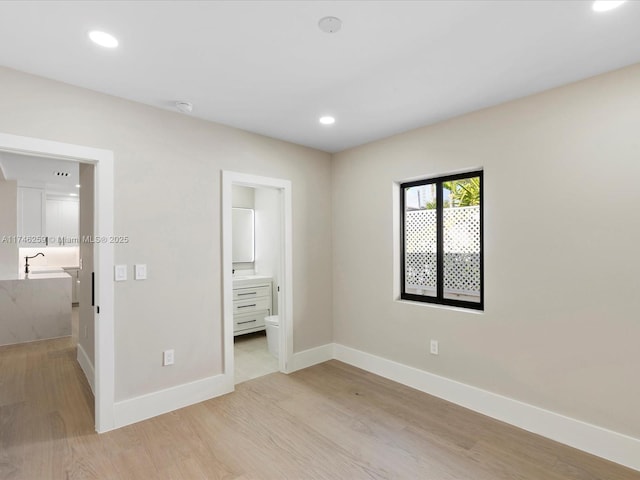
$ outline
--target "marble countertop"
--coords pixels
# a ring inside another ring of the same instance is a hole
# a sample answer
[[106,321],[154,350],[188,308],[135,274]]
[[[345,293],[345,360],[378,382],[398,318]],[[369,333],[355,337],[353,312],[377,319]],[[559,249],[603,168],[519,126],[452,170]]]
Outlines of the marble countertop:
[[49,279],[66,278],[70,278],[70,275],[65,272],[64,268],[79,268],[77,267],[42,266],[30,266],[30,272],[27,277],[22,268],[20,272],[13,275],[6,275],[0,278],[0,280],[26,280],[24,279],[33,280]]
[[0,277],[0,281],[32,280],[56,279],[65,278],[71,278],[71,276],[65,272],[61,268],[60,271],[56,271],[52,272],[51,271],[43,272],[32,272],[27,275],[23,272],[17,273],[13,275],[8,275]]
[[22,280],[52,279],[59,278],[70,278],[72,277],[63,270],[60,272],[32,272],[27,275],[23,272],[20,274],[19,279]]
[[53,266],[30,266],[29,269],[30,269],[30,273],[59,273],[63,271],[63,267]]

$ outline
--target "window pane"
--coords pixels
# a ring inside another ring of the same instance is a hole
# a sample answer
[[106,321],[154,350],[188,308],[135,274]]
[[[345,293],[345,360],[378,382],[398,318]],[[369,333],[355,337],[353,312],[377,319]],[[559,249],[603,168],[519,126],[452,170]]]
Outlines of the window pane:
[[480,303],[481,298],[480,293],[481,272],[480,265],[480,191],[481,185],[479,176],[443,182],[443,235],[444,265],[443,271],[444,285],[443,295],[445,299],[454,299]]
[[406,188],[404,192],[405,200],[405,293],[428,296],[436,296],[437,268],[437,222],[436,199],[436,184],[428,184]]

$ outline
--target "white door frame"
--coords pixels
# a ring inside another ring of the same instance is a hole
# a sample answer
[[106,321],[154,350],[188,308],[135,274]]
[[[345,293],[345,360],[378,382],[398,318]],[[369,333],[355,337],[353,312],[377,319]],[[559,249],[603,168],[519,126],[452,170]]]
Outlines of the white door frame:
[[[96,305],[100,307],[100,314],[94,313],[95,331],[94,343],[95,347],[94,371],[95,405],[95,428],[97,432],[105,432],[115,428],[114,418],[115,380],[114,345],[114,297],[111,273],[114,262],[114,252],[113,245],[110,241],[94,243],[94,269],[96,273],[95,297]],[[113,167],[114,159],[112,151],[83,146],[9,134],[0,132],[0,151],[53,158],[95,165],[94,237],[108,238],[113,236]]]
[[293,350],[293,317],[292,248],[292,204],[291,181],[282,179],[247,174],[229,171],[222,171],[222,251],[224,339],[224,375],[232,379],[234,375],[233,295],[232,274],[232,186],[237,185],[258,188],[268,188],[280,190],[282,194],[281,208],[282,228],[280,260],[281,270],[279,277],[280,294],[282,301],[279,310],[281,353],[279,357],[279,371],[289,374]]

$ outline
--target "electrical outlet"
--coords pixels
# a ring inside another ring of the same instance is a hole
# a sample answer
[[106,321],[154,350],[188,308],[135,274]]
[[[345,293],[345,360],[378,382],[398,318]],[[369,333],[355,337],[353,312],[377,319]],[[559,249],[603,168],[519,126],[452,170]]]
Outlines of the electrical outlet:
[[175,350],[171,349],[163,352],[163,366],[167,366],[175,364],[174,363],[174,351]]
[[431,340],[430,343],[430,353],[433,355],[439,355],[439,344],[438,340]]

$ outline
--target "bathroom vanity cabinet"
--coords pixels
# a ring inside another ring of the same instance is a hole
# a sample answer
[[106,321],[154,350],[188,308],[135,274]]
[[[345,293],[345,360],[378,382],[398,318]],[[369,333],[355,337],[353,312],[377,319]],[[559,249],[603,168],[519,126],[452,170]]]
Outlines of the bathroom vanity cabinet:
[[264,317],[271,315],[272,309],[272,277],[251,276],[249,277],[239,277],[233,280],[233,306],[234,336],[265,330],[265,326]]

